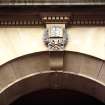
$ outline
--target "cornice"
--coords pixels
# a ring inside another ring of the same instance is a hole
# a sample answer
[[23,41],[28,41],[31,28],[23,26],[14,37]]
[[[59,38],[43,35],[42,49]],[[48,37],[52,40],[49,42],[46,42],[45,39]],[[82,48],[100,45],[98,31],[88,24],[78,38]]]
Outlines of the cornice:
[[103,0],[0,0],[0,5],[16,5],[14,6],[19,5],[105,5],[105,1]]
[[47,24],[58,23],[58,24],[62,23],[67,25],[65,26],[105,26],[105,6],[77,6],[73,7],[67,6],[68,7],[63,6],[53,7],[54,6],[50,7],[48,6],[42,7],[44,6],[38,7],[29,7],[27,8],[23,6],[24,7],[17,7],[19,8],[11,7],[1,7],[0,10],[0,26],[45,26]]

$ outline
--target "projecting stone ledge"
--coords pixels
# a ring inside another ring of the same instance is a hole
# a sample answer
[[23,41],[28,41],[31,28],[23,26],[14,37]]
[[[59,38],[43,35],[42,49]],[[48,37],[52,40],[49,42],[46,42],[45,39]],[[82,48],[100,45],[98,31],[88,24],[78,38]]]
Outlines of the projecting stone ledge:
[[0,0],[0,5],[105,5],[105,1],[103,0]]

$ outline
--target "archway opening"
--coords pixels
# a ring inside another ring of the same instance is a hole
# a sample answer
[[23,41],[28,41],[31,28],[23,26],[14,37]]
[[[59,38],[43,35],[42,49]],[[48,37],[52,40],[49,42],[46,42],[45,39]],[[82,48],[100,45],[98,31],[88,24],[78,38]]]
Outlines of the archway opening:
[[48,105],[52,104],[50,105],[54,104],[52,105],[59,104],[57,105],[62,104],[77,105],[77,104],[80,105],[103,105],[105,104],[96,99],[83,93],[82,93],[75,91],[70,90],[58,89],[57,90],[53,89],[44,89],[46,90],[42,90],[35,92],[30,93],[25,95],[21,97],[11,104],[9,105]]

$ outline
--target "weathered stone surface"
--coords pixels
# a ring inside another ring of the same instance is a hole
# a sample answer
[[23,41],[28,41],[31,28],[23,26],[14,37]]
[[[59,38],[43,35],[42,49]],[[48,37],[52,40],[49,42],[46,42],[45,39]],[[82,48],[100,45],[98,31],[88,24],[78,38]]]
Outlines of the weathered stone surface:
[[[105,3],[105,1],[103,0],[0,0],[0,4],[1,3],[0,5],[4,4],[10,5],[10,4],[14,5],[14,3],[19,3],[21,6],[21,3],[23,3],[27,5],[27,3],[31,4],[29,3],[41,3],[41,5],[46,5],[46,4],[50,5],[54,3],[57,3],[55,4],[60,3],[62,4],[63,2],[63,5],[68,4],[72,5],[72,3],[76,4],[77,6],[77,4],[82,5],[91,4],[95,5],[96,4],[104,5],[102,4]],[[34,4],[36,5],[38,4]],[[81,3],[82,3],[83,4],[81,4]]]
[[[105,100],[105,95],[103,91],[105,91],[105,85],[104,87],[105,82],[104,73],[105,66],[103,65],[102,67],[103,62],[102,60],[85,55],[79,53],[69,52],[65,52],[63,56],[64,62],[63,64],[64,66],[62,70],[51,70],[50,67],[51,66],[50,61],[51,58],[50,57],[49,52],[42,52],[40,53],[35,53],[31,55],[27,55],[23,57],[18,58],[11,61],[6,64],[2,65],[0,68],[0,104],[5,105],[7,105],[12,102],[19,97],[27,93],[31,93],[30,92],[48,88],[52,89],[70,89],[82,92],[92,96],[104,102]],[[61,61],[59,61],[55,63],[59,63]]]

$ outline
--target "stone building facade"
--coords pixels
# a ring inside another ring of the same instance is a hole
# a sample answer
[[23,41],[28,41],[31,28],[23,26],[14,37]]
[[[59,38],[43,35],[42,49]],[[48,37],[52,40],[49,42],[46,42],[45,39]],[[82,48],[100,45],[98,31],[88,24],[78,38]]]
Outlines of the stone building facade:
[[104,14],[105,8],[105,4],[104,0],[86,0],[88,1],[82,0],[58,0],[57,2],[49,0],[37,0],[37,2],[34,0],[1,0],[0,7],[0,105],[9,105],[20,97],[30,93],[34,91],[37,91],[45,89],[67,89],[77,91],[88,95],[93,97],[102,102],[105,103],[105,26],[105,12]]

